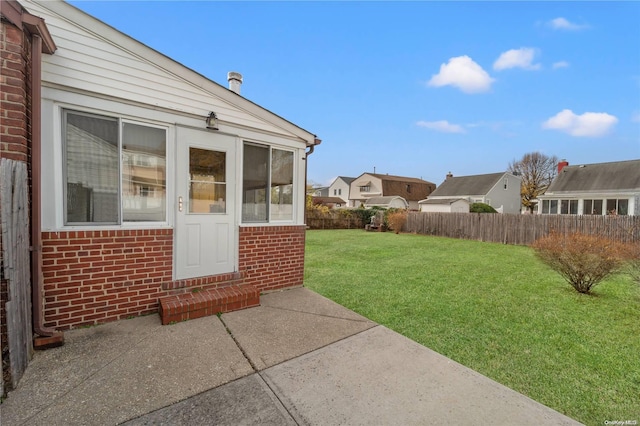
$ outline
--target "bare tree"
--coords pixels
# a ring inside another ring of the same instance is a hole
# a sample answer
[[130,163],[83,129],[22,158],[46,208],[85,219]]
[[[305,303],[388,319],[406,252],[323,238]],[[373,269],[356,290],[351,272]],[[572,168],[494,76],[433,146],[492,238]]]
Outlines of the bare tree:
[[554,156],[548,156],[539,152],[526,153],[520,160],[513,160],[508,167],[509,172],[520,175],[522,179],[521,192],[522,203],[532,214],[534,209],[535,205],[532,201],[544,193],[554,178],[557,174],[558,157]]

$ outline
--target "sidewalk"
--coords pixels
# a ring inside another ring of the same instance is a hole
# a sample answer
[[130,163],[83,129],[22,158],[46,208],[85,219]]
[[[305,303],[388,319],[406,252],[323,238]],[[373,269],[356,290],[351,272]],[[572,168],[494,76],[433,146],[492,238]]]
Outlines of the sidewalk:
[[416,424],[573,425],[578,423],[461,365],[456,363],[305,288],[263,295],[259,307],[162,327],[157,314],[65,333],[64,347],[37,353],[17,388],[0,407],[1,425],[158,425],[251,425],[407,425]]

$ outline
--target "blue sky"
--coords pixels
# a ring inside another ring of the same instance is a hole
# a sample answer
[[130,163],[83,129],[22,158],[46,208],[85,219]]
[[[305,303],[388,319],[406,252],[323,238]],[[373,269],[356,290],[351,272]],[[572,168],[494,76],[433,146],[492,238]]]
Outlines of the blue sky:
[[242,95],[318,136],[323,141],[309,160],[309,180],[327,186],[337,175],[357,177],[366,171],[422,178],[440,185],[448,171],[458,176],[505,171],[509,162],[532,150],[563,158],[574,164],[640,159],[640,2],[350,2],[72,1],[75,6],[194,70],[225,86],[228,70],[243,73]]

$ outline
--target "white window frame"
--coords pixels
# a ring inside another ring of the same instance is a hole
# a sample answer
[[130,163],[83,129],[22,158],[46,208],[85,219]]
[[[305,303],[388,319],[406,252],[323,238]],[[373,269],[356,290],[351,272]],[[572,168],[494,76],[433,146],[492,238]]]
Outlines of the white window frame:
[[[600,198],[585,198],[582,203],[583,205],[583,215],[588,215],[592,216],[605,215],[606,213],[606,199]],[[599,201],[601,205],[600,208],[601,208],[601,212],[597,214],[594,214],[588,211],[587,210],[587,202],[590,202],[591,211],[593,211],[593,207],[596,201]]]
[[[241,225],[250,226],[256,226],[274,224],[280,225],[283,224],[291,224],[296,223],[296,219],[297,215],[296,211],[298,195],[297,196],[298,186],[298,178],[297,180],[298,165],[296,159],[296,150],[291,148],[265,142],[248,139],[242,139],[242,153],[240,162],[241,166],[240,168],[238,189],[240,196],[239,220]],[[267,200],[265,201],[267,208],[267,220],[248,221],[243,218],[243,210],[244,172],[244,146],[250,145],[268,148],[269,169],[267,175],[267,188],[270,188],[267,192]],[[293,159],[292,182],[292,213],[291,218],[287,219],[275,220],[271,218],[271,197],[272,159],[273,149],[292,153]]]
[[625,201],[627,202],[627,206],[626,213],[621,216],[625,216],[629,215],[629,205],[631,204],[629,198],[621,198],[615,197],[617,198],[608,198],[604,200],[603,205],[603,210],[605,215],[609,215],[613,213],[608,209],[608,202],[611,201],[615,200],[615,215],[621,215],[619,212],[620,209],[619,206],[620,201]]
[[[56,138],[59,155],[56,159],[59,163],[59,178],[55,179],[56,193],[60,187],[60,213],[58,221],[60,229],[113,229],[162,228],[171,226],[172,215],[171,202],[173,191],[174,164],[170,160],[173,156],[172,142],[173,134],[172,127],[166,124],[118,113],[82,107],[76,105],[60,104],[55,110],[53,127],[58,129]],[[66,112],[116,119],[118,124],[119,188],[118,200],[119,216],[118,222],[77,222],[67,223],[67,218],[66,150]],[[165,130],[166,137],[165,144],[165,219],[161,221],[123,221],[122,195],[123,179],[122,166],[123,161],[122,150],[123,123],[127,123]]]

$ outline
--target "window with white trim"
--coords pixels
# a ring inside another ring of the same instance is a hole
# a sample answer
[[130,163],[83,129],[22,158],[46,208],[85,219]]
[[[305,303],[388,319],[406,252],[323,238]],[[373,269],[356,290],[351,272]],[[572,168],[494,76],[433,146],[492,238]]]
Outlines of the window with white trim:
[[578,212],[578,200],[560,200],[560,214],[577,214]]
[[628,215],[628,199],[606,199],[607,211],[606,209],[608,215]]
[[544,214],[558,214],[558,200],[543,200],[542,203],[542,209],[541,213]]
[[63,110],[64,198],[64,225],[117,225],[126,222],[166,222],[166,150],[167,132],[166,128],[154,127],[147,124],[125,121],[120,118],[67,110]]
[[603,215],[603,199],[587,199],[589,200],[584,200],[583,205],[583,215]]
[[246,223],[293,220],[293,201],[294,187],[293,183],[294,157],[293,151],[278,149],[265,145],[245,142],[243,156],[242,221]]

